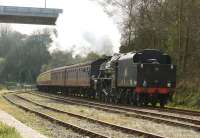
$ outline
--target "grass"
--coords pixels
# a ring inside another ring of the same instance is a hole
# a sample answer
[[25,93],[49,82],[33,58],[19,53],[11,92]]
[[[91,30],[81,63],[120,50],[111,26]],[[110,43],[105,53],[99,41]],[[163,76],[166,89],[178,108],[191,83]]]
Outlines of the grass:
[[0,138],[21,138],[20,134],[16,131],[16,129],[12,127],[8,127],[8,126],[0,122]]
[[175,107],[185,109],[194,110],[196,111],[200,111],[200,89],[198,84],[197,84],[198,82],[195,83],[194,81],[189,81],[187,82],[180,82],[177,87],[176,91],[173,98],[173,102],[168,105],[171,107]]
[[46,128],[45,127],[45,122],[43,119],[41,122],[41,118],[38,117],[34,114],[27,112],[23,111],[25,110],[20,109],[13,105],[12,105],[8,102],[2,97],[2,92],[0,92],[0,109],[3,110],[8,113],[15,117],[15,118],[28,126],[34,129],[35,129],[41,133],[50,137],[52,137],[51,132]]
[[0,84],[0,91],[6,89],[6,86],[2,84]]
[[5,87],[5,85],[1,84],[0,85],[0,90],[4,89]]

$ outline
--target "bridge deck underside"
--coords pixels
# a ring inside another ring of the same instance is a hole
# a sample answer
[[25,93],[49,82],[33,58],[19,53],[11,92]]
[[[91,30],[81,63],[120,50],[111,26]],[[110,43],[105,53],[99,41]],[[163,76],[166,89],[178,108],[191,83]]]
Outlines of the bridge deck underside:
[[0,23],[14,23],[27,24],[31,24],[46,25],[55,25],[57,18],[49,17],[41,17],[25,16],[21,16],[5,15],[0,15]]
[[40,8],[24,7],[20,7],[4,6],[0,6],[0,22],[3,23],[14,23],[31,24],[49,25],[55,25],[57,19],[60,13],[62,13],[62,10],[58,9]]

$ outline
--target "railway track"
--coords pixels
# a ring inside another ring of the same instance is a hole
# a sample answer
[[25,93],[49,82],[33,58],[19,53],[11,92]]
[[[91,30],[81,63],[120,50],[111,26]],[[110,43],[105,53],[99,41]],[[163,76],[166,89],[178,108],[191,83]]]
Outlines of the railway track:
[[[81,105],[98,109],[111,112],[117,113],[121,113],[126,115],[149,120],[156,122],[162,122],[173,126],[177,126],[187,128],[189,128],[199,132],[200,130],[200,120],[199,120],[196,118],[188,118],[179,116],[175,116],[170,114],[163,114],[163,109],[161,113],[150,112],[148,108],[148,111],[142,110],[139,108],[133,108],[121,106],[111,105],[93,102],[85,100],[59,96],[42,94],[38,93],[29,93],[31,94],[43,97],[49,98],[53,100],[58,100],[67,103],[77,105]],[[158,109],[153,109],[156,110]],[[158,110],[160,110],[159,108]]]
[[190,115],[194,116],[198,116],[199,117],[200,116],[200,112],[198,111],[194,111],[183,109],[173,108],[167,107],[163,108],[159,108],[155,107],[156,108],[149,107],[149,109],[154,110],[161,111],[165,111],[173,113],[176,113],[188,115],[192,116]]
[[[162,108],[158,107],[154,107],[148,106],[150,107],[144,107],[146,108],[140,107],[135,107],[133,108],[140,109],[149,109],[151,110],[163,112],[176,113],[184,115],[195,116],[200,117],[200,111],[195,111],[183,109],[175,108],[168,107]],[[92,100],[94,101],[89,101],[85,99],[83,99],[76,97],[77,98],[71,97],[67,97],[65,98],[70,98],[76,100],[81,100],[81,102],[87,102],[87,103],[89,102],[93,104],[95,102],[95,105],[96,103],[103,104],[105,103],[96,102],[97,101]],[[133,109],[132,107],[130,108],[130,106],[128,106],[120,105],[120,107]],[[47,93],[44,93],[35,91],[33,92],[45,94]],[[52,94],[47,94],[53,96],[57,96],[58,95]],[[116,106],[116,105],[109,104],[109,105]],[[31,92],[29,92],[33,94],[35,93]]]
[[[68,127],[72,129],[76,132],[83,134],[90,137],[96,137],[105,138],[110,137],[110,136],[97,132],[87,129],[81,127],[76,125],[74,125],[58,119],[43,112],[40,111],[43,110],[48,110],[54,112],[59,113],[63,115],[67,115],[72,117],[81,119],[82,120],[86,120],[92,123],[99,124],[101,128],[102,127],[106,127],[107,130],[112,129],[112,131],[118,131],[116,132],[122,131],[120,132],[126,135],[129,134],[128,137],[142,136],[146,138],[164,138],[163,136],[159,136],[159,135],[146,132],[134,129],[124,127],[109,123],[98,120],[93,119],[88,117],[76,114],[71,113],[69,112],[63,111],[53,108],[37,103],[22,97],[18,95],[4,95],[4,99],[5,98],[10,102],[25,110],[32,112],[45,118],[50,120],[51,121],[56,122],[56,123],[65,127]],[[26,102],[38,107],[38,111],[36,108],[31,109],[31,108],[21,104],[16,100],[20,101],[19,100],[23,101],[23,103],[27,103]],[[103,133],[105,133],[104,131]]]
[[[162,112],[175,113],[183,115],[195,116],[200,117],[200,111],[195,111],[183,109],[173,108],[167,107],[163,108],[157,107],[152,107],[151,106],[147,107],[143,108],[145,107],[134,107],[136,109],[145,109],[145,110],[149,109],[149,110]],[[78,98],[68,97],[76,100],[80,100],[84,102],[88,102],[86,103],[91,102],[93,104],[94,102],[83,99]],[[121,105],[120,106],[120,107],[127,108],[133,110],[134,110],[133,107]],[[117,105],[108,104],[112,106],[116,106]],[[57,95],[51,94],[54,96],[55,96]],[[100,102],[96,102],[94,103],[98,103]],[[103,104],[105,103],[101,103],[99,104]],[[118,108],[118,105],[117,106]]]

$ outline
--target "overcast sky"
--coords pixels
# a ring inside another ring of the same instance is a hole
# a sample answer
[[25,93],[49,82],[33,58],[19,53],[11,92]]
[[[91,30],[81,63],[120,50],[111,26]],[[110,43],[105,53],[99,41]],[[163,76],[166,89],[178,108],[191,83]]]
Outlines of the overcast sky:
[[[47,4],[47,8],[58,8],[63,9],[63,14],[59,18],[55,27],[58,31],[58,37],[54,43],[54,48],[57,47],[64,50],[66,49],[68,50],[72,49],[75,44],[76,46],[73,51],[77,51],[76,53],[86,53],[91,50],[99,52],[103,54],[107,54],[112,51],[117,52],[120,44],[120,34],[116,24],[105,12],[104,14],[102,7],[97,4],[97,3],[90,0],[46,0]],[[11,6],[37,7],[45,7],[45,0],[0,0],[0,5]],[[29,34],[33,32],[34,30],[46,27],[48,26],[31,25],[17,24],[12,24],[12,28],[23,33]]]

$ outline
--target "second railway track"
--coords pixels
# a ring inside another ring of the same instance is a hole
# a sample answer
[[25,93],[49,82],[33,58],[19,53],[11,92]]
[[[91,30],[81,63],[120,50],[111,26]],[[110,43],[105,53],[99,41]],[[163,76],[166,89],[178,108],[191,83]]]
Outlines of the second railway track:
[[[104,138],[109,137],[136,137],[141,136],[149,138],[150,137],[160,138],[164,138],[165,137],[159,135],[146,132],[134,129],[124,127],[93,119],[79,115],[71,113],[48,107],[44,105],[33,102],[20,96],[14,95],[6,95],[5,98],[14,104],[26,110],[33,112],[42,116],[58,123],[64,126],[70,127],[74,130],[83,134],[90,137],[100,137]],[[79,123],[75,125],[66,122],[67,119],[69,121],[67,122],[71,122],[73,119],[75,123],[76,122],[78,121]],[[56,118],[55,116],[60,116],[60,118]],[[48,110],[50,113],[44,112]],[[66,115],[69,116],[65,120]],[[74,120],[77,119],[79,120]]]
[[[52,108],[73,113],[80,115],[86,116],[90,118],[99,120],[104,122],[104,121],[116,124],[116,125],[131,128],[136,128],[137,130],[141,130],[147,132],[149,132],[163,136],[172,137],[174,137],[174,135],[180,135],[175,137],[183,137],[187,138],[190,137],[194,137],[194,135],[199,135],[200,133],[198,129],[192,127],[187,124],[182,123],[177,125],[177,121],[172,120],[162,121],[167,119],[148,116],[149,117],[145,119],[146,115],[139,115],[133,112],[123,111],[122,110],[103,107],[96,106],[94,107],[91,103],[86,105],[82,103],[78,100],[80,102],[72,102],[67,98],[61,99],[64,97],[58,96],[54,96],[47,94],[43,93],[37,94],[39,93],[29,93],[25,94],[19,94],[19,96],[33,102],[41,104],[46,106],[47,105]],[[170,121],[170,123],[167,122]],[[169,134],[164,134],[167,133]]]
[[200,130],[200,119],[199,121],[197,116],[197,118],[189,118],[180,116],[176,116],[169,114],[164,114],[161,112],[158,113],[142,110],[138,108],[132,108],[106,104],[93,102],[80,99],[71,98],[52,95],[48,95],[39,93],[29,93],[31,94],[44,97],[50,98],[54,100],[59,100],[68,103],[78,105],[84,105],[84,106],[96,108],[102,110],[111,112],[122,113],[128,116],[132,116],[134,117],[141,118],[154,121],[157,122],[162,122],[170,125],[177,126],[194,129],[195,130],[199,132]]

